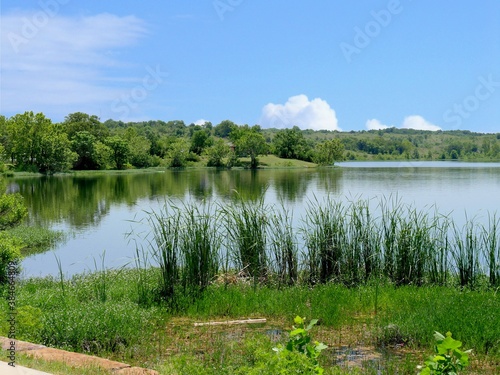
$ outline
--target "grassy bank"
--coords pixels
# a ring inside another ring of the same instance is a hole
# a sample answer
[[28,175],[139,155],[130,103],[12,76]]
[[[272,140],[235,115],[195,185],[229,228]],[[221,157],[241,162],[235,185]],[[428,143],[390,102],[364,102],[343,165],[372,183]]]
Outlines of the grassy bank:
[[65,236],[63,232],[52,230],[42,227],[22,225],[7,230],[6,233],[10,236],[19,240],[22,244],[21,252],[22,256],[27,256],[38,253],[44,252],[51,248],[59,241],[63,240]]
[[[143,247],[138,247],[135,267],[131,269],[108,270],[96,264],[94,272],[65,279],[62,268],[59,276],[21,280],[16,284],[17,338],[73,351],[95,354],[135,365],[156,369],[165,374],[241,374],[274,363],[273,346],[286,343],[295,316],[320,319],[320,325],[312,330],[313,338],[329,345],[319,359],[327,374],[366,373],[413,374],[416,366],[432,353],[433,332],[450,332],[468,348],[474,349],[472,367],[475,373],[493,374],[500,361],[500,300],[498,296],[500,240],[498,220],[493,213],[485,226],[469,220],[462,228],[435,211],[419,211],[396,200],[382,199],[374,209],[370,201],[337,202],[329,198],[311,201],[300,228],[293,228],[293,214],[284,207],[267,205],[262,201],[248,202],[236,196],[232,204],[167,202],[159,212],[150,212],[146,219],[152,231],[143,235]],[[194,322],[221,321],[244,318],[267,318],[267,324],[247,326],[194,326]],[[342,359],[349,349],[362,354],[352,370]],[[0,334],[6,335],[8,322],[2,322]],[[7,316],[7,301],[2,301],[1,312]]]
[[[136,270],[109,271],[76,276],[69,280],[58,280],[54,278],[37,278],[20,281],[17,286],[16,300],[18,308],[17,325],[17,338],[79,352],[89,353],[159,370],[163,373],[204,374],[234,374],[241,367],[254,365],[259,353],[272,351],[277,342],[285,342],[295,315],[320,318],[320,325],[312,331],[313,337],[329,346],[320,361],[329,374],[341,370],[340,355],[335,350],[344,347],[369,347],[389,354],[378,360],[359,364],[368,374],[377,366],[394,369],[386,373],[395,373],[403,368],[413,369],[431,351],[433,331],[450,331],[469,348],[474,348],[473,366],[478,373],[495,373],[490,371],[500,360],[500,301],[495,290],[470,291],[437,286],[419,287],[396,287],[390,284],[370,285],[354,288],[330,284],[313,287],[297,286],[279,289],[263,286],[255,287],[244,280],[235,280],[235,284],[211,283],[201,298],[187,302],[181,311],[174,311],[162,303],[144,306],[138,284],[146,275],[152,288],[160,270],[151,268],[145,275]],[[194,327],[193,322],[247,318],[264,316],[268,321],[266,325],[248,326],[220,326]],[[8,314],[5,300],[2,304],[2,314]],[[7,327],[3,323],[1,333],[5,336]]]

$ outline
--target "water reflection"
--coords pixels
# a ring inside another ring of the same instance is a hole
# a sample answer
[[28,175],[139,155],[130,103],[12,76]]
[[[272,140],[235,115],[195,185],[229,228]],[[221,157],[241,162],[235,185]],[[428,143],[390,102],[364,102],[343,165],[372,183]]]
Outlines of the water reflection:
[[[309,200],[329,195],[339,200],[377,198],[397,195],[404,202],[423,210],[433,205],[443,214],[451,214],[459,227],[465,220],[464,211],[471,217],[477,216],[480,220],[488,218],[487,213],[500,210],[500,164],[496,167],[472,168],[438,168],[417,167],[389,168],[384,163],[371,163],[372,167],[365,166],[320,169],[235,170],[194,170],[166,171],[117,174],[100,174],[85,176],[55,176],[38,178],[9,178],[9,188],[23,194],[29,213],[29,224],[50,226],[62,230],[76,232],[75,238],[58,247],[55,252],[70,264],[88,259],[97,258],[105,249],[108,259],[133,257],[135,248],[124,239],[124,233],[130,231],[130,220],[143,214],[144,210],[158,209],[165,199],[186,200],[211,200],[222,202],[232,199],[236,191],[245,199],[254,201],[263,197],[267,203],[283,202],[294,214],[294,225],[300,225]],[[36,274],[52,273],[46,263],[55,264],[53,254],[40,254],[36,258],[24,260],[29,273]]]

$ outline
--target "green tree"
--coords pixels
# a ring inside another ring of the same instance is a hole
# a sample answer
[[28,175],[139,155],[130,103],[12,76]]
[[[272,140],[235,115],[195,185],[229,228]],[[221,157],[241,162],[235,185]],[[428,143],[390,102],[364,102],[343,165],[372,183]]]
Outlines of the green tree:
[[80,131],[75,133],[72,140],[71,145],[72,150],[77,154],[77,159],[74,164],[74,169],[81,170],[93,170],[98,169],[97,161],[96,146],[97,140],[95,136],[88,131]]
[[[5,232],[6,229],[16,226],[27,216],[27,210],[24,204],[22,196],[18,194],[10,194],[0,193],[0,285],[7,283],[7,268],[10,263],[18,260],[21,256],[20,251],[22,247],[22,243],[18,240],[12,237]],[[4,192],[6,189],[2,177],[0,177],[0,192]]]
[[10,149],[12,160],[15,161],[16,165],[22,169],[29,170],[37,170],[36,160],[40,153],[42,140],[43,135],[47,133],[51,120],[45,117],[43,113],[37,113],[36,115],[32,112],[26,112],[14,116],[9,119],[7,126],[8,135],[11,142]]
[[113,152],[111,148],[107,145],[106,144],[99,141],[98,140],[95,144],[95,160],[97,169],[104,170],[104,169],[108,169],[113,161]]
[[184,139],[179,139],[171,145],[169,150],[167,154],[169,161],[169,167],[174,168],[181,168],[187,166],[187,161],[189,154],[189,146],[188,142]]
[[223,159],[227,158],[231,150],[228,144],[222,139],[217,139],[213,144],[213,145],[205,149],[205,154],[207,157],[207,166],[212,167],[223,167],[229,164]]
[[183,120],[175,120],[174,121],[170,121],[166,123],[164,127],[167,131],[168,134],[177,137],[182,137],[185,135],[186,131],[186,126]]
[[75,155],[71,151],[68,139],[61,126],[53,123],[41,113],[25,112],[26,113],[16,115],[7,121],[6,127],[7,135],[9,139],[8,144],[11,160],[15,163],[17,168],[45,173],[52,173],[62,171],[69,169]]
[[320,165],[333,165],[335,161],[343,160],[344,147],[341,141],[337,138],[320,143],[316,147],[314,159],[314,162]]
[[6,169],[5,160],[5,149],[3,145],[1,143],[0,146],[0,174],[5,172],[7,168]]
[[40,151],[36,159],[36,163],[38,170],[42,173],[48,174],[70,170],[78,156],[75,152],[71,151],[71,144],[63,130],[59,124],[50,124],[46,133],[42,135]]
[[2,146],[2,152],[0,155],[0,161],[3,162],[11,153],[10,141],[8,127],[8,121],[6,117],[2,115],[0,115],[0,146]]
[[194,131],[192,136],[191,137],[191,142],[190,151],[198,155],[201,155],[204,149],[209,146],[213,143],[213,139],[211,138],[210,133],[206,131],[208,130],[203,129]]
[[238,127],[235,123],[229,120],[224,120],[213,128],[214,134],[214,135],[218,137],[225,138],[229,137],[230,133],[235,129]]
[[128,153],[129,158],[128,159],[130,163],[134,166],[138,168],[143,168],[151,166],[152,160],[150,153],[151,145],[150,141],[145,137],[138,134],[137,130],[130,127],[126,129],[124,137],[128,144],[129,154]]
[[109,130],[100,121],[98,117],[94,115],[89,115],[81,112],[78,112],[67,115],[63,123],[64,128],[70,140],[73,140],[77,133],[85,131],[91,134],[98,140],[103,141],[109,134]]
[[256,169],[258,165],[258,161],[257,156],[263,154],[267,153],[268,148],[264,136],[259,132],[255,129],[244,128],[240,128],[240,134],[239,134],[235,144],[238,155],[243,156],[247,156],[251,158],[250,167],[252,169]]
[[278,157],[290,159],[296,159],[307,160],[310,148],[301,131],[296,125],[291,129],[286,129],[278,131],[276,135],[273,140],[273,145],[275,153]]
[[125,139],[119,136],[113,136],[106,139],[106,143],[111,150],[111,158],[113,162],[116,169],[124,169],[128,161],[128,156],[129,152],[128,145]]

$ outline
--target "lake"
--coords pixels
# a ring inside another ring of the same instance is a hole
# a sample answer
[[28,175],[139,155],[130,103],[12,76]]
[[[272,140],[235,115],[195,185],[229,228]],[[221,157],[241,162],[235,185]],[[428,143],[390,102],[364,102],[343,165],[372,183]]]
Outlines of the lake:
[[103,253],[106,267],[119,267],[126,264],[132,264],[135,253],[137,236],[126,236],[128,232],[143,233],[149,229],[139,222],[148,210],[159,210],[165,199],[226,202],[237,192],[246,199],[257,200],[263,196],[266,203],[277,204],[281,201],[294,212],[294,225],[299,226],[308,204],[313,199],[321,200],[328,195],[341,201],[364,199],[371,199],[376,204],[381,197],[394,197],[419,209],[426,210],[437,208],[439,212],[451,216],[458,225],[463,225],[468,217],[487,224],[488,215],[500,210],[500,163],[426,162],[343,162],[337,168],[315,169],[233,170],[226,171],[204,170],[164,171],[128,173],[107,173],[83,176],[61,176],[10,178],[8,189],[22,194],[28,207],[30,225],[42,225],[67,232],[67,238],[50,251],[28,257],[22,261],[23,277],[53,275],[58,273],[57,256],[66,275],[95,270],[95,262],[100,266]]

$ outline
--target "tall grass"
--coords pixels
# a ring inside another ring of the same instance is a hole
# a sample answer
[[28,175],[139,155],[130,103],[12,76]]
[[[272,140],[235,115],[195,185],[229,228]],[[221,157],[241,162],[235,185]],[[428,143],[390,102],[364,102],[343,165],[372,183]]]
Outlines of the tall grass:
[[427,249],[427,269],[426,273],[430,284],[437,285],[447,285],[450,273],[450,263],[451,245],[449,236],[450,230],[450,219],[446,216],[441,216],[436,213],[434,217],[433,236],[432,240],[434,245]]
[[148,223],[150,224],[153,238],[149,240],[149,246],[152,255],[152,259],[160,270],[160,276],[158,284],[157,294],[159,298],[171,302],[175,307],[176,301],[176,288],[179,284],[180,275],[179,272],[179,251],[178,247],[181,212],[177,206],[170,202],[166,202],[162,209],[158,212],[154,211],[149,212]]
[[248,274],[256,283],[259,279],[263,280],[267,277],[268,267],[268,263],[266,247],[267,241],[267,229],[269,224],[269,220],[267,215],[268,209],[265,205],[262,197],[257,202],[247,201],[238,196],[232,204],[227,207],[221,207],[222,214],[226,217],[226,233],[231,242],[230,252],[232,253],[234,265],[241,270],[245,270]]
[[500,286],[500,218],[495,215],[489,216],[489,228],[482,227],[482,241],[484,248],[484,257],[487,264],[489,275],[489,282],[492,287],[496,287]]
[[346,202],[329,197],[320,200],[316,198],[309,201],[300,227],[295,227],[293,213],[282,204],[278,206],[266,205],[263,200],[247,201],[238,196],[229,204],[175,204],[169,201],[161,211],[149,213],[148,220],[152,234],[149,238],[150,258],[160,271],[160,280],[155,292],[161,299],[175,301],[180,295],[201,295],[221,269],[225,274],[236,271],[239,276],[253,279],[254,284],[277,282],[278,286],[293,285],[304,281],[310,285],[335,282],[351,286],[363,285],[374,278],[383,278],[398,286],[409,285],[450,285],[454,283],[463,287],[474,288],[485,282],[494,287],[500,283],[500,271],[499,220],[496,215],[490,216],[489,224],[482,226],[470,219],[461,229],[447,215],[442,215],[434,208],[420,210],[409,204],[404,204],[396,197],[384,198],[377,202],[359,199]]
[[222,241],[222,237],[217,224],[217,214],[213,213],[210,205],[205,204],[200,207],[194,203],[184,205],[180,223],[179,238],[180,253],[182,254],[181,272],[182,282],[184,293],[196,296],[200,295],[209,285],[212,280],[217,273],[219,268],[219,251]]
[[342,258],[342,252],[344,248],[346,232],[345,219],[346,214],[344,206],[339,202],[335,202],[329,198],[324,202],[320,202],[316,199],[313,201],[309,201],[306,216],[302,230],[305,240],[307,251],[304,255],[306,262],[306,266],[307,278],[311,284],[322,283],[336,280],[340,282]]
[[380,219],[381,221],[380,228],[382,236],[381,241],[383,245],[382,262],[383,260],[383,273],[387,278],[392,280],[396,278],[397,265],[396,261],[397,255],[397,240],[399,229],[399,225],[401,218],[403,215],[402,209],[403,209],[401,202],[395,197],[392,202],[388,202],[388,198],[384,198],[379,202],[379,206],[381,213]]
[[381,251],[380,234],[376,229],[369,206],[369,201],[358,200],[350,203],[349,208],[350,213],[348,217],[347,228],[348,239],[347,254],[344,264],[346,270],[344,279],[350,284],[357,285],[362,282],[366,282],[372,277],[378,275],[380,266],[381,256]]
[[479,249],[480,243],[479,236],[477,232],[477,227],[474,222],[474,220],[468,220],[461,230],[454,226],[454,249],[452,253],[458,273],[459,282],[460,286],[464,287],[467,286],[472,288],[476,286],[480,273],[479,259],[480,247]]
[[277,277],[278,285],[292,285],[298,281],[298,245],[296,236],[292,225],[293,219],[293,215],[282,203],[279,209],[273,209],[270,220],[269,234],[271,251],[271,259],[270,266],[272,271]]

